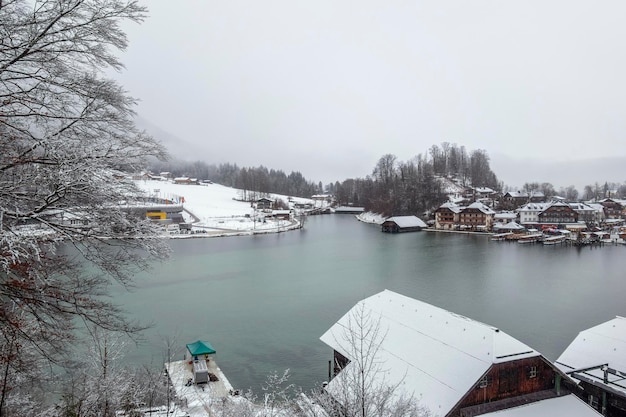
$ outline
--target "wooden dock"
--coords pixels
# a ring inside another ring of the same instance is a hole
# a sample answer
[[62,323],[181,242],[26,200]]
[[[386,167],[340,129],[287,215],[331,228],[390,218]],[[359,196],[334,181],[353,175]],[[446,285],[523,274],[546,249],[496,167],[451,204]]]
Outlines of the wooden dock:
[[224,400],[234,394],[233,387],[213,359],[207,361],[207,367],[209,374],[215,376],[217,380],[199,384],[193,383],[193,365],[190,361],[184,360],[166,363],[165,367],[176,396],[180,409],[185,411],[185,416],[212,416],[217,415],[214,411]]

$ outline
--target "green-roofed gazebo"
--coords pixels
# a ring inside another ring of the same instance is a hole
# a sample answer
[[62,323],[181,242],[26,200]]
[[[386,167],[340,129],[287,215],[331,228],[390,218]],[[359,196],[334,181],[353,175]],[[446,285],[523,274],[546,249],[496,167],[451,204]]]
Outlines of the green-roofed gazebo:
[[198,340],[198,341],[186,345],[188,351],[191,357],[196,357],[202,355],[206,355],[215,354],[216,352],[209,342],[203,341]]

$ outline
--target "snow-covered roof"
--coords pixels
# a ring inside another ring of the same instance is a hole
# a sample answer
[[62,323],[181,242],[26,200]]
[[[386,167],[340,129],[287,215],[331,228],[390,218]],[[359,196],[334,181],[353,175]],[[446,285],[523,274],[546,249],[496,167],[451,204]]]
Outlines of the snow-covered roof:
[[527,198],[529,194],[523,191],[510,191],[506,193],[505,196],[508,195],[511,197],[516,198]]
[[477,209],[484,213],[485,214],[495,214],[495,211],[494,211],[490,208],[482,203],[478,202],[475,202],[466,207],[468,208],[466,209]]
[[494,216],[495,219],[503,219],[510,220],[515,219],[517,218],[517,214],[513,212],[499,212],[501,213],[496,213]]
[[453,212],[458,213],[464,208],[464,207],[457,204],[449,201],[449,202],[444,203],[438,208],[446,208]]
[[595,210],[595,209],[591,207],[591,206],[581,202],[570,202],[572,203],[567,203],[573,210],[580,211],[590,211]]
[[[446,415],[493,364],[537,356],[538,352],[496,328],[474,320],[388,290],[385,290],[361,301],[319,338],[334,349],[350,359],[353,355],[346,337],[350,334],[349,327],[355,328],[355,317],[362,312],[371,316],[372,321],[379,320],[380,331],[384,336],[379,349],[372,353],[384,370],[376,372],[374,384],[383,380],[389,384],[401,382],[407,394],[420,398],[420,405],[428,407],[434,414]],[[350,363],[338,376],[329,383],[328,390],[341,389],[341,375],[354,365],[356,361]]]
[[[577,336],[556,361],[556,365],[566,372],[576,369],[582,369],[607,364],[609,368],[616,370],[626,375],[626,318],[618,316],[616,318],[581,332]],[[580,374],[601,384],[603,383],[604,373],[602,369],[596,369],[583,372]],[[623,378],[609,373],[609,386],[615,389],[626,393],[623,382],[618,385],[610,383],[616,380],[623,381]]]
[[516,210],[522,212],[541,212],[543,211],[549,207],[551,203],[529,203],[525,205]]
[[512,221],[504,225],[500,226],[501,229],[514,230],[521,230],[525,228],[514,221]]
[[479,415],[482,417],[526,417],[549,416],[586,417],[596,417],[601,415],[573,394],[562,396],[543,400],[495,412],[488,413]]
[[400,228],[404,228],[419,227],[424,228],[428,227],[427,224],[416,216],[411,215],[409,216],[395,216],[387,218],[384,222],[390,221],[396,223]]
[[488,187],[475,187],[474,190],[479,193],[494,193],[496,192],[492,189]]
[[588,206],[592,208],[596,211],[599,212],[603,212],[604,208],[605,207],[601,204],[597,203],[584,203]]

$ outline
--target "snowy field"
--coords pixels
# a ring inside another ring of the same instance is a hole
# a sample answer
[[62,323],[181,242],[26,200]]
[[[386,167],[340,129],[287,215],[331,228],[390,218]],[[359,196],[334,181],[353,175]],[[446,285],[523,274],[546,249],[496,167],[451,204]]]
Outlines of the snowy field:
[[[242,194],[241,190],[216,184],[203,184],[197,185],[177,184],[167,181],[140,180],[136,182],[137,186],[145,192],[147,196],[160,198],[183,204],[185,221],[193,224],[194,236],[198,236],[198,232],[205,232],[211,236],[224,235],[262,233],[269,233],[299,228],[299,223],[295,221],[265,219],[266,214],[255,210],[249,202],[238,201]],[[290,200],[294,203],[315,203],[312,199],[293,197]],[[286,203],[290,202],[288,196],[272,194],[269,198],[282,200]]]

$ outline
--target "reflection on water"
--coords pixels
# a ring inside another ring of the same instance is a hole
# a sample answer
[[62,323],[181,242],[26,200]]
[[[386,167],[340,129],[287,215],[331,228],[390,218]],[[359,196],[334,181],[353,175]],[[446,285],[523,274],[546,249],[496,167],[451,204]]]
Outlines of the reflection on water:
[[381,233],[379,227],[360,223],[347,214],[309,217],[304,230],[264,236],[172,240],[173,254],[170,260],[156,264],[154,269],[137,276],[137,289],[131,293],[117,292],[116,297],[133,318],[156,324],[146,333],[150,341],[131,355],[128,360],[159,364],[165,359],[164,336],[177,339],[178,346],[200,339],[207,339],[216,347],[219,363],[235,387],[258,389],[268,372],[290,368],[293,382],[308,389],[326,378],[331,351],[318,337],[356,302],[386,288],[496,326],[533,347],[554,361],[579,331],[619,315],[626,315],[626,306],[622,301],[625,293],[626,247],[581,248],[549,247],[489,241],[487,237],[426,232],[393,235]]

